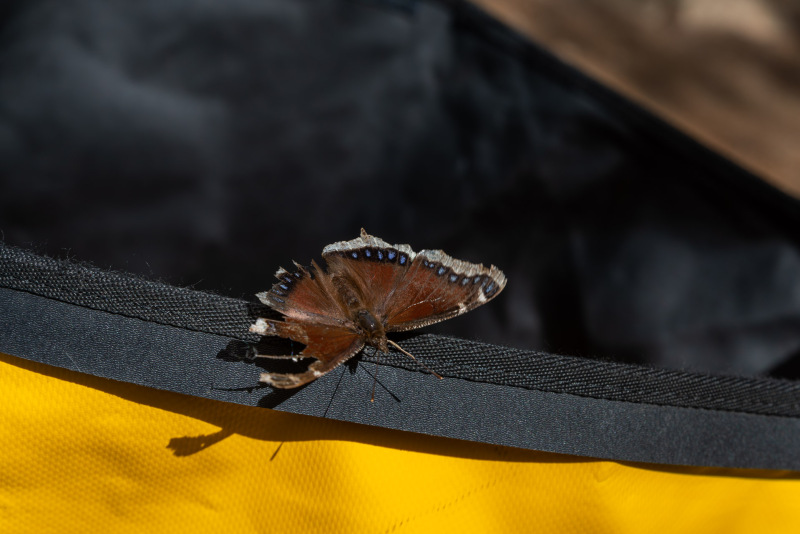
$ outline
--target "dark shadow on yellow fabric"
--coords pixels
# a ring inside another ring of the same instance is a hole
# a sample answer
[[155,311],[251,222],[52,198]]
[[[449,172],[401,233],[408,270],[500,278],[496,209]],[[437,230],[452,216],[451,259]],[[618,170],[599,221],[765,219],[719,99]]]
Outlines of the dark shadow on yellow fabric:
[[[576,463],[597,461],[591,458],[528,450],[452,439],[276,411],[201,398],[93,376],[35,362],[0,353],[0,361],[27,370],[111,394],[129,401],[194,418],[219,427],[219,431],[208,435],[176,437],[169,440],[167,446],[177,457],[186,456],[200,452],[234,434],[238,434],[254,439],[277,442],[332,440],[356,442],[382,447],[465,459],[545,463]],[[678,467],[618,462],[622,465],[653,471],[711,476],[776,479],[800,479],[799,472],[735,469]]]
[[206,399],[93,376],[2,354],[0,361],[34,372],[114,395],[126,400],[191,417],[220,427],[220,431],[209,435],[176,437],[170,440],[168,446],[176,456],[185,456],[199,452],[235,433],[255,439],[279,442],[329,440],[338,440],[364,443],[383,447],[448,456],[474,459],[534,462],[578,462],[587,460],[583,458],[464,441],[283,412]]
[[194,436],[188,436],[170,439],[167,448],[173,451],[175,456],[188,456],[201,451],[208,447],[217,443],[234,434],[233,430],[227,429],[223,429],[213,434]]

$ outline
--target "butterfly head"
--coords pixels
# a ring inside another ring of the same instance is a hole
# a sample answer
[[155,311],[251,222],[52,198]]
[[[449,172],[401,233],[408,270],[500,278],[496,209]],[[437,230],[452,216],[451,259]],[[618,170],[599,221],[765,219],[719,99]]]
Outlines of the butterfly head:
[[379,349],[383,352],[388,352],[387,340],[385,330],[381,322],[367,309],[360,309],[355,314],[355,323],[359,333],[364,339],[365,343]]

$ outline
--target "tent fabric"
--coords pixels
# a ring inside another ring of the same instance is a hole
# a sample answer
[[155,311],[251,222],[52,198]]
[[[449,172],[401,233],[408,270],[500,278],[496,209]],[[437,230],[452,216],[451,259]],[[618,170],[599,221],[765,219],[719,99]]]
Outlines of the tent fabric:
[[[435,381],[418,364],[397,353],[389,357],[366,355],[367,362],[375,361],[376,370],[367,365],[348,373],[347,366],[299,390],[277,391],[258,387],[258,369],[246,355],[259,339],[246,331],[263,310],[233,299],[165,285],[71,263],[44,258],[15,248],[0,247],[0,316],[0,351],[95,375],[208,398],[466,440],[609,459],[683,465],[783,469],[800,469],[794,445],[800,440],[800,386],[790,381],[686,373],[533,352],[432,335],[407,336],[401,343],[446,379]],[[378,412],[366,400],[372,381],[377,385]],[[227,329],[236,335],[221,335]]]
[[[796,532],[800,483],[795,472],[653,466],[539,452],[423,435],[222,402],[105,379],[0,354],[0,403],[0,432],[3,511],[0,515],[0,528],[5,532],[83,532],[104,527],[119,532],[503,532],[636,532],[674,529],[683,532]],[[359,401],[369,406],[366,390]]]
[[455,258],[498,265],[512,282],[500,300],[428,331],[505,345],[679,370],[796,379],[800,364],[800,211],[797,203],[556,58],[463,1],[272,0],[218,4],[179,0],[125,3],[90,0],[74,4],[35,1],[8,3],[0,53],[0,101],[8,103],[0,116],[0,223],[5,242],[52,256],[70,255],[79,261],[244,299],[269,286],[275,269],[296,260],[306,265],[326,244],[355,237],[361,227],[389,242],[444,250]]
[[[800,215],[799,204],[556,59],[463,1],[270,0],[211,3],[192,0],[58,3],[36,0],[6,4],[0,33],[0,321],[0,447],[0,531],[163,531],[595,531],[797,531],[800,347]],[[249,360],[252,344],[269,343],[245,333],[253,317],[267,312],[249,296],[269,286],[272,271],[294,259],[306,264],[326,244],[355,236],[362,226],[383,238],[499,266],[510,279],[506,291],[486,307],[396,341],[446,377],[440,382],[396,353],[378,360],[370,354],[297,391],[273,391],[256,384],[262,363]]]

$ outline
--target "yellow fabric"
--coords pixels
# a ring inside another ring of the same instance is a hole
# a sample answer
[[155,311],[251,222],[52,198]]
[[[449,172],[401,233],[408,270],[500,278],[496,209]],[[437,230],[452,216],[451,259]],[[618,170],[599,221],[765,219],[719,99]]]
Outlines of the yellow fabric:
[[163,533],[350,532],[596,532],[600,533],[653,532],[800,532],[800,480],[795,473],[738,471],[715,469],[667,469],[519,450],[424,436],[216,402],[106,380],[0,355],[0,533],[153,532]]

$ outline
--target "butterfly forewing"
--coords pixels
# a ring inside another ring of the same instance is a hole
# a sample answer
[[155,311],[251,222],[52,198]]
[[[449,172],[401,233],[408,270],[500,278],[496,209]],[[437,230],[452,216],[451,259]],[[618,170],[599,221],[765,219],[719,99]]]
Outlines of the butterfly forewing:
[[426,250],[415,254],[408,245],[392,245],[363,231],[358,239],[336,243],[325,248],[323,254],[331,272],[347,278],[354,286],[359,288],[366,306],[374,315],[381,318],[387,331],[400,331],[414,329],[462,314],[490,300],[502,291],[507,280],[499,269],[454,259],[440,250]]
[[408,254],[392,248],[363,248],[344,252],[334,252],[326,254],[325,258],[331,275],[343,277],[357,290],[365,308],[378,317],[384,316],[387,303],[390,302],[396,289],[401,283],[412,261]]
[[314,262],[309,270],[297,265],[298,270],[291,274],[281,267],[275,275],[279,281],[267,292],[260,293],[256,296],[265,304],[284,315],[301,321],[314,322],[330,325],[345,325],[348,321],[331,288],[327,277]]
[[491,300],[505,287],[506,279],[502,272],[493,266],[487,268],[479,264],[474,264],[454,259],[440,251],[425,250],[417,254],[387,305],[385,312],[385,326],[387,331],[404,331],[439,322],[464,313]]

